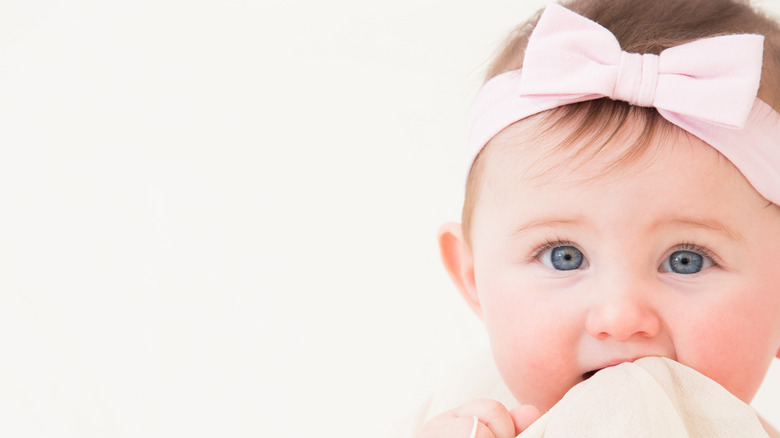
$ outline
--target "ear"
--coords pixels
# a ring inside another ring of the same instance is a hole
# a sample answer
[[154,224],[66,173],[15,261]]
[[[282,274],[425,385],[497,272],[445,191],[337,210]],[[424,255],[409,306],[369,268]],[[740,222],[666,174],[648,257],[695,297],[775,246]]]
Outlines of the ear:
[[438,235],[441,257],[444,265],[456,287],[457,287],[468,304],[477,315],[478,317],[482,317],[480,304],[475,284],[474,265],[472,252],[464,238],[461,224],[455,223],[446,223],[440,229]]

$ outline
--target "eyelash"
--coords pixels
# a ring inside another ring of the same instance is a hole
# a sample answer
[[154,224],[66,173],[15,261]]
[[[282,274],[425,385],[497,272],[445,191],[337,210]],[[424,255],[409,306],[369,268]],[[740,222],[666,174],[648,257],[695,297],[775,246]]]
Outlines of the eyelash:
[[688,242],[684,242],[672,249],[671,254],[677,251],[688,251],[695,252],[711,260],[714,267],[719,266],[719,261],[717,256],[710,250],[707,247]]
[[[536,261],[545,251],[562,246],[569,246],[578,247],[574,243],[566,239],[547,239],[535,245],[535,248],[529,256],[529,261]],[[706,247],[689,242],[684,242],[672,248],[667,257],[673,253],[679,251],[688,251],[695,252],[710,259],[714,266],[719,266],[719,261],[717,256],[710,250]]]
[[529,261],[535,261],[546,251],[557,247],[564,246],[570,246],[577,247],[574,243],[566,239],[546,239],[540,242],[534,246],[534,249],[529,256]]

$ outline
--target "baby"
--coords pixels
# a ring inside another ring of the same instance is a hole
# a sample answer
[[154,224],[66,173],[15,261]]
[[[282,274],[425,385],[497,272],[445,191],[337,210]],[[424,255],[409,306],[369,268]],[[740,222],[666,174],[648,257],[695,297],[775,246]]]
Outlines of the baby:
[[[513,438],[557,403],[569,390],[602,369],[648,356],[667,357],[712,379],[744,403],[751,403],[773,359],[780,356],[780,170],[780,26],[738,0],[573,0],[564,6],[552,5],[516,31],[492,65],[474,108],[469,145],[471,152],[462,224],[445,224],[438,235],[443,262],[459,291],[486,326],[496,366],[507,388],[522,406],[510,411],[494,400],[477,399],[428,420],[417,437]],[[769,437],[780,437],[780,433],[764,422]]]

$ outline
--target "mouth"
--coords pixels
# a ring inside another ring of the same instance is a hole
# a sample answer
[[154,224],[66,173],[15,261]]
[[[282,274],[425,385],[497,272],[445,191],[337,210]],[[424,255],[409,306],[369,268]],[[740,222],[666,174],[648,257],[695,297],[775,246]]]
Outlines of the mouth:
[[603,368],[599,369],[592,370],[587,372],[582,375],[582,379],[583,381],[587,380],[594,375]]
[[632,362],[644,356],[638,356],[638,357],[627,359],[622,359],[612,360],[605,363],[602,363],[600,368],[598,368],[585,372],[582,376],[583,381],[587,380],[598,372],[602,370],[610,367],[619,365],[628,362]]

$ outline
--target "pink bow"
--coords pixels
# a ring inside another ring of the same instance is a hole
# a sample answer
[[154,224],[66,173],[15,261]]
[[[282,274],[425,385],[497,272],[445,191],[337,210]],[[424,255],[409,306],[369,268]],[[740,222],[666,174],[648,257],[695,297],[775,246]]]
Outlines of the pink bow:
[[667,120],[712,146],[735,165],[762,196],[780,206],[780,113],[757,97],[762,65],[763,35],[727,35],[698,40],[665,50],[658,56],[622,52],[615,37],[605,28],[558,5],[551,4],[545,10],[529,40],[522,69],[505,72],[489,80],[483,87],[476,99],[470,123],[467,172],[482,148],[496,135],[510,125],[529,116],[573,103],[605,97],[629,102],[634,105],[653,106]]
[[555,96],[573,101],[583,101],[605,97],[628,102],[634,105],[656,107],[666,119],[675,117],[668,112],[734,128],[742,128],[752,108],[760,82],[764,37],[760,35],[727,35],[698,40],[664,50],[660,55],[630,53],[622,51],[616,38],[608,29],[559,5],[550,4],[541,17],[529,40],[525,55],[520,83],[520,94],[526,96]]

